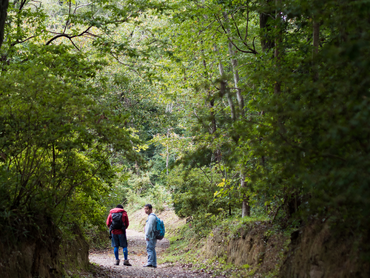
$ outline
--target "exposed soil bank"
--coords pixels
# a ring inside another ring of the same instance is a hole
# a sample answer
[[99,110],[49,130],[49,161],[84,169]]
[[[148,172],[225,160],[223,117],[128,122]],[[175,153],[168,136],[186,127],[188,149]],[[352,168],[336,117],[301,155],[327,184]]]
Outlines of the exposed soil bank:
[[262,222],[258,222],[246,224],[233,233],[227,233],[221,228],[216,228],[208,237],[204,248],[204,253],[207,259],[211,259],[214,258],[224,260],[228,263],[238,266],[243,266],[249,270],[249,274],[252,277],[265,277],[269,274],[275,277],[276,266],[281,264],[282,260],[282,253],[287,243],[287,237],[282,234],[284,233],[271,232],[271,225],[266,222]]
[[229,263],[249,269],[249,277],[313,278],[350,277],[357,277],[361,278],[370,277],[369,265],[363,262],[359,258],[359,248],[355,248],[355,237],[336,233],[326,224],[317,222],[311,223],[287,236],[280,232],[273,231],[273,227],[267,222],[256,222],[252,224],[248,224],[232,234],[226,233],[220,228],[216,228],[208,238],[204,250],[207,259],[216,258],[222,259]]
[[318,222],[314,222],[300,230],[292,233],[288,253],[279,273],[281,278],[288,277],[306,278],[354,277],[365,278],[370,277],[370,269],[368,264],[359,259],[359,255],[361,247],[352,234],[339,233],[332,228],[331,230],[329,225]]
[[0,273],[3,278],[41,277],[45,278],[60,277],[69,269],[86,269],[89,267],[88,256],[88,246],[81,232],[77,226],[71,227],[71,238],[67,240],[62,240],[61,233],[53,223],[50,218],[39,216],[31,226],[23,225],[20,229],[28,232],[27,235],[20,233],[9,233],[4,234],[4,231],[0,230]]

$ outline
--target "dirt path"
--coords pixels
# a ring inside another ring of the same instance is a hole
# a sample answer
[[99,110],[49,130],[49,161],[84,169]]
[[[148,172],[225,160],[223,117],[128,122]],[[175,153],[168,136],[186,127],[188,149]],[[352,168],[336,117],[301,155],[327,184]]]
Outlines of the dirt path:
[[[158,268],[144,268],[143,265],[145,265],[147,261],[146,245],[144,237],[144,234],[133,230],[127,230],[128,245],[129,257],[128,257],[132,266],[130,267],[122,265],[122,260],[119,266],[114,265],[115,258],[113,252],[113,247],[105,250],[91,251],[89,257],[90,262],[96,265],[98,273],[96,273],[98,277],[107,277],[111,278],[126,277],[154,277],[174,277],[178,278],[195,277],[215,277],[211,275],[201,272],[192,271],[180,265],[175,266],[167,264],[158,264]],[[156,252],[157,250],[157,259],[161,258],[161,254],[169,247],[169,241],[166,239],[157,242]],[[120,260],[123,259],[122,249],[120,247]]]

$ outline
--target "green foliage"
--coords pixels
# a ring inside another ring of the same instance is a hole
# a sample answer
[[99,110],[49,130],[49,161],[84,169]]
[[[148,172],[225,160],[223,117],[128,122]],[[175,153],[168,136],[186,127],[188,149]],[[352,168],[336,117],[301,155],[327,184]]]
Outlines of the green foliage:
[[[369,61],[368,57],[369,27],[365,19],[369,16],[370,5],[361,1],[324,1],[308,0],[278,2],[268,1],[226,2],[206,1],[201,4],[187,1],[177,1],[173,7],[172,16],[165,21],[166,25],[156,33],[158,37],[168,39],[171,56],[160,61],[167,66],[167,76],[159,73],[169,92],[167,98],[176,103],[179,108],[173,112],[180,116],[177,125],[182,127],[190,140],[183,144],[181,139],[176,142],[182,146],[180,153],[171,145],[179,165],[183,163],[188,169],[182,174],[178,167],[173,168],[166,181],[173,193],[176,211],[182,216],[213,214],[217,216],[217,203],[230,195],[233,205],[240,206],[241,200],[247,200],[253,213],[268,216],[272,220],[279,219],[287,225],[294,215],[303,220],[325,216],[341,220],[341,228],[356,230],[356,235],[367,231],[370,193],[368,176],[369,130],[367,121],[369,113]],[[210,188],[203,172],[216,167],[224,169],[215,177]],[[313,32],[318,32],[318,41],[312,42]],[[217,197],[215,203],[210,202],[215,191]],[[234,83],[236,69],[240,80]],[[214,184],[224,185],[218,189],[212,189]],[[245,181],[245,186],[239,186],[241,178]],[[240,95],[244,102],[244,107],[240,100]]]
[[207,167],[187,169],[181,165],[173,169],[167,179],[169,189],[173,194],[173,199],[175,211],[180,217],[187,217],[191,216],[200,217],[210,214],[216,215],[223,211],[228,211],[229,207],[235,208],[235,202],[230,202],[230,196],[225,196],[224,198],[220,198],[214,201],[214,196],[219,188],[215,182],[220,179],[220,174],[213,169],[205,168]]
[[128,180],[127,184],[123,185],[126,191],[126,198],[125,202],[130,209],[133,210],[142,208],[145,204],[150,203],[156,208],[156,211],[163,211],[166,205],[170,204],[171,200],[170,194],[167,191],[162,185],[158,184],[152,185],[150,173],[147,173],[140,176],[133,174],[129,180]]
[[[53,210],[67,221],[94,221],[104,214],[104,206],[115,206],[117,202],[140,206],[151,201],[160,209],[172,202],[178,215],[197,219],[206,226],[221,215],[240,215],[242,202],[250,207],[251,215],[281,222],[283,226],[296,225],[309,218],[330,217],[341,223],[340,227],[365,235],[370,223],[367,216],[370,212],[369,167],[369,48],[369,4],[365,1],[324,1],[312,0],[264,1],[170,1],[107,1],[44,2],[38,7],[27,5],[20,7],[18,2],[10,8],[4,45],[1,50],[0,103],[0,206],[5,213],[19,206]],[[86,211],[86,218],[75,219],[72,210]],[[114,180],[114,171],[121,172],[121,180]]]
[[2,160],[0,164],[3,175],[1,202],[3,210],[13,210],[22,207],[30,211],[47,212],[54,217],[56,223],[88,223],[100,225],[101,217],[104,212],[101,202],[101,196],[107,193],[114,176],[114,170],[109,162],[109,157],[113,150],[132,153],[132,149],[130,133],[122,127],[122,119],[112,114],[104,105],[104,93],[93,82],[98,64],[94,62],[88,62],[84,56],[71,54],[69,47],[59,46],[50,46],[43,48],[29,44],[28,51],[19,55],[28,58],[23,64],[11,64],[1,73],[0,98],[0,128],[1,132],[0,149]]

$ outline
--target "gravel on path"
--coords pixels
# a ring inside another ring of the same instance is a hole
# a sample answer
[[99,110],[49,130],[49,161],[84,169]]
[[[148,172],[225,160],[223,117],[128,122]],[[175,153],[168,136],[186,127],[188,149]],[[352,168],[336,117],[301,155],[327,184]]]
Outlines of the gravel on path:
[[[215,276],[199,271],[192,271],[180,265],[158,264],[157,269],[144,267],[147,261],[146,245],[144,235],[143,233],[128,229],[126,233],[128,241],[128,258],[132,266],[123,266],[123,259],[122,248],[120,248],[120,257],[121,261],[119,266],[114,265],[115,259],[113,252],[113,247],[105,250],[90,250],[89,259],[91,263],[95,264],[96,272],[98,277],[118,278],[129,277],[135,277],[139,278],[143,277],[147,278],[168,277],[180,278],[193,277],[209,278]],[[164,251],[169,247],[169,240],[165,238],[162,240],[157,242],[156,252],[157,250],[157,259],[159,259]]]

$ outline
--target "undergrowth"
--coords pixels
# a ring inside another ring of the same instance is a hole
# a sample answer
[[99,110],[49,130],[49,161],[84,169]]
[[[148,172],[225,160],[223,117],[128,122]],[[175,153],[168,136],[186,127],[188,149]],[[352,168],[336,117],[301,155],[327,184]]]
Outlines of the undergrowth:
[[[267,217],[259,217],[229,218],[223,217],[226,215],[210,216],[206,219],[207,215],[202,219],[198,218],[182,226],[173,236],[169,238],[170,246],[162,258],[159,263],[172,265],[176,264],[214,275],[225,275],[228,277],[252,277],[258,269],[258,266],[254,268],[247,264],[240,266],[236,266],[227,262],[227,258],[226,251],[224,256],[206,259],[204,255],[207,242],[207,237],[214,237],[213,232],[215,228],[220,229],[226,234],[224,245],[220,248],[226,248],[229,241],[236,238],[241,238],[241,230],[250,230],[258,223],[262,223],[267,221]],[[279,226],[267,231],[267,237],[279,230]],[[201,221],[205,219],[207,221]]]

